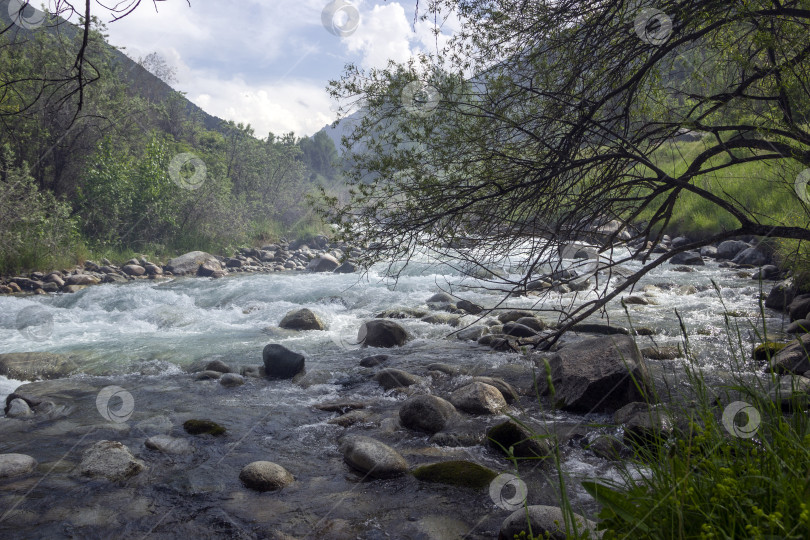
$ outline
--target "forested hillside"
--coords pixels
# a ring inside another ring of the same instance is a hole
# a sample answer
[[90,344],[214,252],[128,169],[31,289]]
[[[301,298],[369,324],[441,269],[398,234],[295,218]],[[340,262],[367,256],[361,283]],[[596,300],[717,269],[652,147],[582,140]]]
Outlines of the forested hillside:
[[171,73],[158,56],[150,55],[142,66],[105,42],[104,27],[96,20],[85,48],[82,71],[77,78],[77,53],[82,49],[82,34],[74,25],[53,19],[40,28],[26,30],[4,19],[0,39],[0,273],[72,263],[85,256],[137,252],[161,254],[190,249],[223,250],[284,235],[317,230],[316,217],[308,210],[307,195],[316,185],[332,185],[340,179],[331,165],[337,151],[328,136],[300,139],[293,134],[255,133],[250,126],[223,121],[205,113],[159,78]]

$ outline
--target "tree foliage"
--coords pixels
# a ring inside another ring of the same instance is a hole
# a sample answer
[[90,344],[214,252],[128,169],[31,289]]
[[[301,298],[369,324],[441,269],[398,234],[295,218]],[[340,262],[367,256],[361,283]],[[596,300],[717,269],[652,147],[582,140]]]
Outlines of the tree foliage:
[[[810,59],[806,37],[810,23],[810,2],[670,0],[652,6],[626,1],[582,1],[528,2],[521,0],[435,0],[424,6],[423,16],[441,20],[452,12],[463,24],[447,48],[405,64],[364,71],[350,64],[341,80],[331,82],[331,92],[346,112],[360,105],[364,113],[346,142],[355,166],[352,174],[353,200],[346,206],[331,202],[330,218],[341,222],[345,233],[373,245],[369,260],[406,261],[420,250],[449,259],[470,273],[518,254],[519,279],[497,279],[488,286],[516,295],[535,288],[544,275],[560,270],[572,240],[590,240],[610,259],[603,263],[588,263],[596,272],[596,294],[574,309],[563,310],[560,332],[597,311],[653,268],[682,251],[742,234],[810,241],[806,198],[795,197],[797,211],[790,222],[768,215],[757,215],[727,193],[719,179],[755,162],[768,164],[774,173],[765,178],[751,178],[765,190],[795,190],[797,173],[810,165]],[[736,226],[659,256],[651,251],[686,193],[708,200],[718,213],[729,214]],[[645,268],[624,280],[608,280],[611,270],[634,255],[646,261]],[[702,147],[696,154],[672,160],[684,133],[700,138]],[[615,252],[617,247],[649,240],[634,251]],[[567,272],[562,280],[582,279]]]

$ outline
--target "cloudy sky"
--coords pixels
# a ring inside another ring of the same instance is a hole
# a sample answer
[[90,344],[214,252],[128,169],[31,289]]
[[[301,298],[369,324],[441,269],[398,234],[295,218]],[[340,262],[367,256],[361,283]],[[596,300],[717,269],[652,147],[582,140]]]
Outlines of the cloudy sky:
[[[336,107],[325,91],[328,80],[340,77],[344,64],[352,62],[365,67],[383,67],[389,58],[402,62],[418,51],[436,50],[436,39],[428,23],[418,22],[414,28],[414,0],[191,0],[191,7],[183,0],[159,1],[157,13],[151,1],[145,1],[132,15],[108,25],[109,41],[135,59],[153,52],[159,52],[176,71],[178,82],[173,85],[206,111],[222,118],[252,124],[258,136],[293,131],[298,135],[311,135],[334,120]],[[336,25],[324,24],[322,13],[331,7],[336,16],[325,18]],[[448,36],[453,30],[451,22],[442,29]]]

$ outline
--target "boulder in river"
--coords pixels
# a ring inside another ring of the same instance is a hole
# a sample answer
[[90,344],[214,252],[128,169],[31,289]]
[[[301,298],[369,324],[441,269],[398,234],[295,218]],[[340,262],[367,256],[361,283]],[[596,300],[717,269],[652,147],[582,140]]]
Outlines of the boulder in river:
[[463,411],[474,414],[498,414],[506,408],[507,404],[501,392],[494,386],[481,382],[474,382],[464,386],[453,392],[450,397],[450,402],[457,408]]
[[506,452],[511,446],[514,457],[525,458],[544,458],[551,454],[552,448],[551,440],[540,433],[534,433],[525,426],[511,420],[491,427],[487,432],[487,439],[490,446],[501,452]]
[[[533,538],[548,538],[552,540],[563,540],[567,538],[565,517],[562,510],[558,507],[552,506],[533,505],[526,507],[522,506],[503,521],[497,540],[510,540],[521,537],[521,533],[528,534],[530,527]],[[592,538],[598,538],[602,536],[597,532],[595,523],[573,512],[572,518],[577,522],[577,529],[582,532],[589,531]]]
[[460,340],[465,341],[477,341],[481,336],[489,333],[488,327],[481,325],[476,325],[465,328],[461,330],[456,333],[456,337]]
[[723,259],[732,259],[740,252],[751,247],[749,243],[737,240],[728,240],[720,243],[717,247],[717,257]]
[[111,481],[122,481],[136,475],[146,468],[144,463],[133,456],[128,447],[117,441],[102,440],[97,442],[83,452],[79,470],[83,476],[96,477],[101,477]]
[[294,476],[281,466],[269,461],[255,461],[242,468],[239,477],[245,487],[261,492],[274,491],[281,489],[294,481]]
[[390,478],[404,475],[408,469],[408,465],[404,458],[395,450],[387,445],[370,437],[351,435],[340,439],[339,447],[344,456],[344,460],[349,466],[363,474],[375,478]]
[[447,461],[416,467],[412,472],[415,478],[421,481],[439,483],[477,489],[488,488],[498,474],[490,469],[469,461]]
[[634,340],[630,336],[617,335],[606,337],[596,338],[565,346],[548,359],[558,404],[564,410],[583,413],[594,412],[614,411],[629,403],[636,401],[645,401],[645,396],[638,390],[637,385],[647,393],[651,387],[651,379],[645,362]]
[[669,261],[670,264],[677,265],[703,265],[705,264],[699,252],[691,251],[686,251],[677,254],[672,257]]
[[810,334],[804,334],[774,355],[771,359],[770,365],[766,367],[766,372],[772,370],[777,373],[782,374],[787,374],[792,373],[801,375],[806,372],[810,371],[810,358],[808,358],[808,351],[810,351]]
[[307,308],[300,308],[302,309],[292,310],[286,314],[279,324],[279,327],[292,330],[324,330],[325,326],[321,319],[313,312]]
[[407,400],[400,409],[399,414],[401,424],[408,429],[430,433],[435,433],[444,429],[448,422],[456,412],[455,407],[449,402],[437,396],[429,395],[420,395]]
[[37,462],[33,457],[23,454],[13,453],[0,454],[0,478],[7,478],[26,474],[31,472],[37,467]]
[[622,327],[612,326],[607,324],[597,323],[581,323],[574,325],[571,329],[572,331],[577,332],[607,335],[629,335],[630,331],[626,328]]
[[193,251],[169,260],[165,266],[165,269],[176,275],[191,274],[196,274],[203,264],[210,261],[215,261],[220,264],[216,257],[208,253],[200,251]]
[[524,317],[534,317],[534,313],[530,311],[522,310],[511,310],[505,312],[498,315],[498,320],[503,324],[510,322],[514,322]]
[[265,370],[265,376],[272,379],[289,379],[294,377],[305,370],[305,356],[294,352],[279,344],[268,344],[263,350],[262,356]]
[[770,259],[768,255],[759,248],[754,247],[750,247],[739,252],[732,260],[733,263],[742,265],[761,266],[767,264]]
[[790,303],[788,309],[791,321],[807,318],[810,313],[810,294],[803,294],[795,297]]
[[508,322],[503,325],[503,333],[510,336],[526,338],[535,336],[538,333],[533,329],[520,323],[514,322]]
[[409,337],[404,328],[395,322],[385,319],[374,319],[365,323],[358,336],[358,341],[362,341],[364,347],[380,347],[387,348],[404,345],[407,341]]
[[467,300],[460,300],[456,305],[456,307],[470,314],[476,315],[481,313],[484,308]]
[[410,386],[419,382],[419,378],[402,370],[391,368],[380,370],[374,377],[374,380],[378,382],[380,386],[387,390],[395,388]]
[[68,287],[70,285],[83,286],[94,285],[100,283],[100,279],[92,275],[86,274],[75,274],[69,276],[65,279],[65,283]]
[[139,265],[135,264],[128,264],[122,267],[122,271],[128,275],[135,276],[143,276],[146,272],[145,268]]
[[765,301],[765,307],[772,309],[780,310],[784,309],[792,303],[796,295],[796,289],[791,278],[776,284],[769,293]]
[[39,379],[56,379],[66,377],[78,368],[73,361],[64,355],[46,352],[26,352],[24,353],[10,353],[0,354],[0,374],[12,379],[32,381]]
[[193,448],[186,439],[174,437],[163,434],[159,434],[145,439],[145,447],[151,450],[158,451],[165,454],[172,454],[176,455],[189,454],[193,452]]
[[340,265],[339,261],[332,256],[327,254],[323,254],[309,261],[306,267],[306,271],[313,272],[334,272]]
[[338,273],[342,274],[349,273],[353,273],[357,271],[357,265],[349,261],[347,261],[338,266],[334,271],[334,273]]
[[374,356],[364,357],[360,362],[360,367],[375,367],[385,362],[389,359],[389,355],[372,355]]

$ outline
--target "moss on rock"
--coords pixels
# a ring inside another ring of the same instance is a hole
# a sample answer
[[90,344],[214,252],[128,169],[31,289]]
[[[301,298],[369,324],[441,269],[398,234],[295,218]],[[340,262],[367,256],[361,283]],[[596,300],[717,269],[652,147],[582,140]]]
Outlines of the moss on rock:
[[788,345],[787,343],[767,342],[755,346],[753,353],[754,360],[766,360],[771,358]]
[[447,461],[418,467],[412,470],[413,474],[418,480],[426,482],[433,482],[478,489],[487,487],[497,475],[497,473],[485,467],[469,461]]
[[225,434],[226,430],[224,427],[210,420],[196,420],[192,419],[184,422],[183,426],[186,432],[193,435],[209,434],[215,436],[220,436]]

